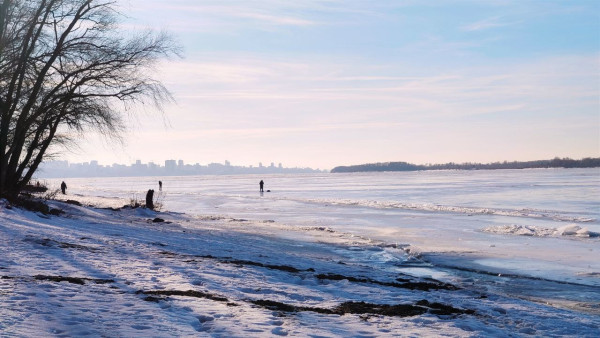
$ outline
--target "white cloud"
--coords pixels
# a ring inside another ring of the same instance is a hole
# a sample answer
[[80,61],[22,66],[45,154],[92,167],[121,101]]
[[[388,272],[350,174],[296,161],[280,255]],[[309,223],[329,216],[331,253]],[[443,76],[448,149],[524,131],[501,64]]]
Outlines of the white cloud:
[[129,0],[128,10],[132,12],[131,16],[143,21],[148,19],[148,14],[160,13],[159,17],[152,16],[152,20],[148,20],[148,24],[161,19],[168,19],[170,28],[174,25],[177,30],[192,30],[196,28],[202,31],[209,27],[219,28],[241,26],[248,27],[248,24],[283,26],[306,26],[326,24],[332,23],[315,19],[315,13],[325,13],[329,12],[348,13],[355,15],[366,14],[365,10],[351,8],[355,6],[346,6],[337,1],[271,1],[267,0],[257,1],[246,0],[234,1],[214,1],[210,0],[194,2],[190,1],[165,1]]
[[[197,102],[239,102],[256,101],[292,112],[299,110],[298,106],[290,106],[285,101],[301,102],[315,110],[329,109],[328,115],[348,114],[347,106],[349,102],[375,107],[380,111],[387,111],[402,106],[402,111],[420,113],[429,116],[465,116],[524,109],[531,111],[555,111],[569,106],[582,109],[597,96],[597,74],[599,69],[597,56],[552,58],[523,64],[456,69],[447,74],[412,74],[402,75],[403,68],[390,65],[386,67],[375,67],[350,61],[331,64],[298,60],[284,62],[267,58],[248,57],[222,58],[218,61],[182,62],[165,66],[166,82],[172,85],[181,100]],[[390,75],[380,75],[382,68]],[[368,107],[360,110],[368,112]]]
[[477,21],[461,27],[462,30],[471,32],[475,31],[479,31],[508,26],[518,24],[521,22],[517,21],[507,21],[503,20],[503,17],[499,16],[492,17]]

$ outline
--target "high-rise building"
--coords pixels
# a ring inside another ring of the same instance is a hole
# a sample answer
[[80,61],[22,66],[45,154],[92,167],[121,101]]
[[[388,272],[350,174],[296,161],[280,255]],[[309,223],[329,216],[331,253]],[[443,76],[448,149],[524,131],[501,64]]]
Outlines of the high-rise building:
[[174,160],[165,160],[165,169],[168,171],[173,171],[176,167],[176,161]]

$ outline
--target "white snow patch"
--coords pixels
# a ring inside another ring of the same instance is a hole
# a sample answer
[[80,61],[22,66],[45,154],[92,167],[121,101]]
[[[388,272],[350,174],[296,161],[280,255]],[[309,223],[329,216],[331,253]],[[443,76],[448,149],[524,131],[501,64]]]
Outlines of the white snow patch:
[[[15,208],[7,209],[5,201],[0,202],[0,329],[5,336],[148,336],[159,337],[207,335],[214,336],[392,336],[506,336],[524,334],[544,336],[576,335],[582,337],[596,335],[599,329],[598,315],[568,310],[501,294],[488,293],[481,282],[461,282],[462,278],[431,266],[419,267],[419,260],[393,245],[387,246],[359,236],[320,228],[300,229],[273,222],[248,221],[223,217],[191,217],[175,213],[158,213],[142,209],[108,210],[62,205],[65,215],[42,218],[36,214]],[[301,308],[333,308],[345,302],[364,302],[376,304],[415,304],[422,300],[475,311],[476,315],[439,316],[432,313],[406,317],[352,314],[340,315],[307,311],[291,312],[269,309],[251,303],[258,300],[267,300]],[[432,280],[410,276],[410,268],[418,275],[441,276],[459,286],[458,290],[425,290],[395,287],[402,279],[424,283]],[[319,274],[354,277],[354,282],[348,278],[317,278]],[[201,295],[195,297],[181,294],[159,295],[174,291]],[[168,222],[149,223],[155,215]],[[565,232],[577,232],[582,229],[564,228]]]
[[570,224],[557,228],[550,228],[528,225],[521,225],[511,224],[511,225],[490,226],[481,230],[485,232],[506,235],[530,236],[543,237],[559,237],[563,236],[588,237],[599,237],[600,234],[591,231],[587,228],[583,228],[576,224]]

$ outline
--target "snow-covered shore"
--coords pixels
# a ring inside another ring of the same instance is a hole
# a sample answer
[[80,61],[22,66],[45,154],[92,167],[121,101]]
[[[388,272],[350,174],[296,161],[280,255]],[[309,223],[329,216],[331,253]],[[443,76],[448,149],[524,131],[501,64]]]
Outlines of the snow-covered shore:
[[295,228],[269,220],[250,220],[210,216],[193,216],[170,212],[158,213],[144,209],[98,209],[52,201],[52,206],[65,212],[59,216],[48,216],[11,207],[4,201],[0,201],[0,330],[4,336],[286,336],[344,337],[355,336],[504,336],[510,335],[567,336],[596,336],[600,329],[600,315],[596,307],[584,312],[489,292],[472,279],[453,276],[440,269],[431,278],[392,273],[380,264],[423,265],[419,257],[411,256],[403,246],[372,240],[322,227]]

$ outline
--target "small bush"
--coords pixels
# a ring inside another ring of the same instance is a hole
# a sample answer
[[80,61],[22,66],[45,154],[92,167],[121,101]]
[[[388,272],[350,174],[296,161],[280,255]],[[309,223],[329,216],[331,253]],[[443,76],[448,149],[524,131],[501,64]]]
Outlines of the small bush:
[[140,207],[142,207],[142,205],[139,200],[137,196],[138,195],[133,195],[129,200],[129,204],[125,205],[125,207],[128,207],[134,209]]
[[36,199],[24,198],[19,198],[14,201],[15,206],[17,206],[30,211],[36,212],[40,212],[44,214],[48,214],[50,213],[50,209],[46,203],[42,201]]
[[155,200],[154,205],[154,210],[158,211],[162,211],[164,196],[165,198],[165,194],[163,191],[159,191]]
[[61,190],[57,189],[53,191],[49,191],[41,197],[45,200],[54,200],[60,191]]
[[40,181],[36,181],[35,184],[27,184],[22,190],[22,192],[27,193],[42,193],[47,191],[48,190],[46,182],[42,183]]

